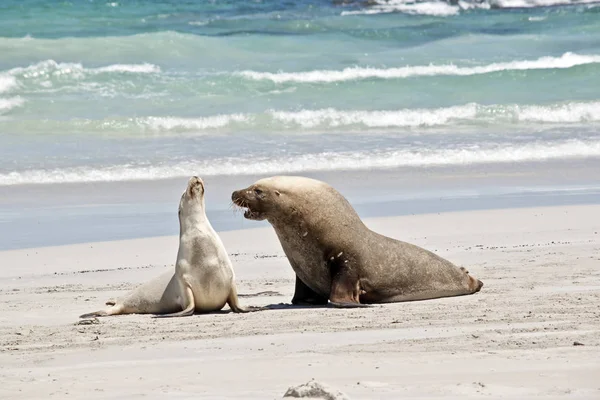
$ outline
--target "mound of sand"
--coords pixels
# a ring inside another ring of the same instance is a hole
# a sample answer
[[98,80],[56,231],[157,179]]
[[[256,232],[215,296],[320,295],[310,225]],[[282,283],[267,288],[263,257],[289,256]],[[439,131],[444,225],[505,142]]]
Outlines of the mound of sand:
[[299,385],[300,386],[291,387],[287,390],[283,397],[306,398],[329,400],[349,400],[349,397],[343,393],[318,382],[312,380],[307,383]]

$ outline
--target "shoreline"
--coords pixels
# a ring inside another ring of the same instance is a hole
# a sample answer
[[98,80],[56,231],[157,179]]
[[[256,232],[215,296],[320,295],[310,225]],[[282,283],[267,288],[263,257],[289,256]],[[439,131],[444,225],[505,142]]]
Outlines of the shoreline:
[[[346,196],[362,218],[459,211],[600,203],[600,177],[594,172],[600,168],[600,160],[588,160],[579,162],[521,163],[506,165],[466,166],[452,168],[425,168],[372,171],[340,171],[305,175],[328,182]],[[173,235],[178,233],[176,213],[179,197],[187,178],[165,180],[48,185],[32,185],[0,187],[0,250]],[[204,178],[207,188],[207,215],[218,232],[267,226],[265,222],[245,221],[230,205],[231,192],[262,177],[263,176],[209,176]]]
[[[177,236],[5,251],[0,252],[0,374],[4,383],[0,390],[0,397],[38,398],[42,393],[67,398],[131,398],[145,395],[155,399],[170,395],[186,398],[280,398],[289,387],[314,379],[346,393],[352,399],[386,398],[477,397],[485,394],[494,397],[594,398],[600,391],[598,380],[600,349],[600,314],[595,306],[600,300],[600,222],[591,216],[600,214],[600,205],[586,205],[459,212],[365,219],[365,223],[377,232],[424,247],[467,269],[485,285],[478,294],[424,301],[378,305],[364,309],[347,309],[288,307],[246,314],[223,312],[172,319],[154,319],[147,315],[129,315],[101,318],[92,325],[77,325],[79,314],[101,308],[105,300],[121,295],[173,266],[177,249]],[[242,306],[289,303],[294,289],[294,275],[271,227],[219,233],[233,261]]]

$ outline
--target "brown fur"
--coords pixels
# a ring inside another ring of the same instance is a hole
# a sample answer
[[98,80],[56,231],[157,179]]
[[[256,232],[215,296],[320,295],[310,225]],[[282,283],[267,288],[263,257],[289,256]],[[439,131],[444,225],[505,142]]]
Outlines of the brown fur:
[[284,251],[297,277],[293,304],[323,304],[328,300],[337,306],[356,306],[367,303],[380,303],[419,300],[471,294],[479,291],[484,284],[469,275],[467,271],[420,247],[384,236],[372,231],[366,227],[348,201],[332,187],[323,182],[307,178],[283,176],[263,179],[247,188],[233,192],[232,199],[236,205],[247,208],[245,218],[257,220],[267,219],[275,229]]

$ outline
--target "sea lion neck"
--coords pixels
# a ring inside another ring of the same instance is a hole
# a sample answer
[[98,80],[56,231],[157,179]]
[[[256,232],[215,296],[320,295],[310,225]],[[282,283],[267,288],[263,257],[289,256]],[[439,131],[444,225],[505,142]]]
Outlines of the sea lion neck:
[[192,230],[196,230],[198,227],[203,226],[210,224],[206,215],[205,210],[203,205],[199,206],[192,207],[184,212],[180,217],[180,234]]

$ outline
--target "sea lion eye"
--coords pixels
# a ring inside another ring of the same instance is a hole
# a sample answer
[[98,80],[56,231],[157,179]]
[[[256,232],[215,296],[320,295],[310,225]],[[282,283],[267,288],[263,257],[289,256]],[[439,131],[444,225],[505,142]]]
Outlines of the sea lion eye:
[[264,192],[263,191],[257,188],[255,188],[254,191],[256,195],[260,195]]

